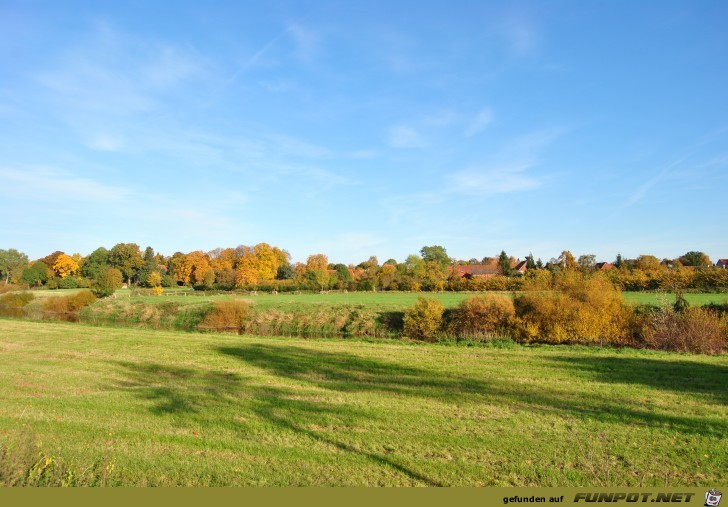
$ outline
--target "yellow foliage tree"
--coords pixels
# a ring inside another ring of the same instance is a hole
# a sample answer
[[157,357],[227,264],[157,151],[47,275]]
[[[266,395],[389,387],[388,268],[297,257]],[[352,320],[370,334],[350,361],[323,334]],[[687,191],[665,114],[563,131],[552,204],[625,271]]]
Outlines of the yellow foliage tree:
[[152,272],[148,277],[147,279],[147,283],[153,288],[160,287],[162,282],[162,278],[159,272]]
[[78,272],[79,268],[78,262],[77,262],[71,257],[64,253],[59,255],[53,265],[52,268],[56,275],[62,278],[72,275]]
[[326,271],[328,267],[328,259],[326,255],[322,254],[315,254],[309,256],[306,263],[306,267],[308,271]]

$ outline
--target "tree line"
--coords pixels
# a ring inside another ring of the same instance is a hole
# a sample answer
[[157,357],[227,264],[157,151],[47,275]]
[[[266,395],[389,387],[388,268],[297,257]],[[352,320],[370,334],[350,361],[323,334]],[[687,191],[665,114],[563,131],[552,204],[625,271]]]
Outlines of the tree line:
[[[401,263],[391,258],[381,264],[375,255],[357,264],[331,263],[325,254],[311,254],[305,262],[291,262],[291,256],[286,250],[264,243],[251,246],[241,245],[234,248],[219,248],[209,251],[176,252],[170,256],[165,256],[148,247],[143,250],[135,243],[119,243],[108,249],[101,247],[86,256],[57,251],[31,262],[27,255],[14,249],[0,250],[0,278],[6,284],[22,284],[28,287],[67,288],[92,288],[101,296],[111,293],[123,284],[160,290],[182,286],[200,289],[233,290],[356,290],[360,291],[389,290],[417,291],[470,290],[520,290],[526,282],[535,280],[548,284],[555,274],[563,271],[590,274],[598,272],[618,288],[625,290],[718,290],[728,287],[728,270],[715,267],[704,252],[690,251],[675,259],[660,259],[651,255],[641,255],[634,259],[625,259],[619,254],[612,263],[597,263],[595,255],[587,254],[576,257],[568,250],[544,263],[529,253],[522,262],[503,251],[497,256],[462,260],[451,258],[443,246],[423,246],[419,253],[410,255]],[[488,267],[486,276],[463,276],[458,266]]]

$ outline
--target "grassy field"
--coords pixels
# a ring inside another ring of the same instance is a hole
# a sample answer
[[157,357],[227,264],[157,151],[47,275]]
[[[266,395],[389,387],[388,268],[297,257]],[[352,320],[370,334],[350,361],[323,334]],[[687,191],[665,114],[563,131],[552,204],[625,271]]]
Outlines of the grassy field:
[[[455,307],[462,301],[478,293],[454,292],[428,293],[385,292],[381,293],[367,292],[351,292],[347,293],[333,292],[322,294],[301,293],[303,294],[283,293],[274,295],[262,292],[252,295],[245,293],[238,295],[210,295],[190,290],[168,290],[167,293],[176,295],[156,296],[134,296],[130,290],[121,289],[116,292],[117,299],[128,299],[135,302],[143,302],[151,304],[160,304],[171,300],[189,304],[241,297],[250,300],[257,306],[263,308],[277,308],[286,309],[316,306],[321,307],[333,305],[359,305],[376,308],[385,311],[394,311],[403,310],[414,305],[418,298],[422,296],[431,297],[439,300],[447,307]],[[672,304],[675,300],[675,293],[622,292],[625,302],[636,304],[657,304],[661,301],[666,301]],[[692,306],[700,306],[711,303],[728,304],[728,293],[684,293],[685,297]],[[67,295],[76,293],[83,289],[64,289],[59,290],[38,290],[30,291],[37,297],[45,297]],[[511,295],[509,291],[500,294]]]
[[0,319],[0,459],[0,483],[8,483],[23,466],[32,465],[26,479],[32,483],[165,485],[542,485],[712,486],[728,481],[728,356],[687,356],[655,352],[572,347],[538,347],[472,348],[387,341],[305,340],[105,328],[59,323],[39,323]]

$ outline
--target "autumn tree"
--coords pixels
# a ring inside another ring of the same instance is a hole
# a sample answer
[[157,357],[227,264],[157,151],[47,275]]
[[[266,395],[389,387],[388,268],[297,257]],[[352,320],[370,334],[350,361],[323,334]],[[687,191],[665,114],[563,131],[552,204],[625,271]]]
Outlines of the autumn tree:
[[328,266],[328,259],[326,255],[322,254],[313,254],[308,257],[306,263],[306,269],[310,271],[317,270],[321,270],[326,271]]
[[657,257],[650,255],[639,255],[635,261],[634,266],[635,269],[639,269],[643,271],[650,272],[662,271],[664,267],[661,262]]
[[385,289],[390,289],[395,279],[396,273],[396,266],[392,264],[384,264],[378,274],[378,285]]
[[322,290],[327,287],[330,279],[328,272],[328,259],[326,255],[322,254],[314,254],[307,257],[305,278]]
[[63,253],[57,257],[52,267],[52,269],[57,276],[63,279],[70,275],[77,273],[79,269],[78,263],[71,257],[64,253]]
[[9,249],[7,250],[0,250],[0,277],[4,279],[6,285],[11,281],[16,281],[20,279],[24,269],[28,267],[29,260],[27,255],[14,249]]
[[50,268],[54,265],[57,259],[60,255],[64,255],[64,252],[60,251],[56,251],[44,257],[40,259],[38,259],[44,263],[44,264]]
[[556,262],[559,267],[564,270],[578,270],[580,266],[570,251],[566,250],[561,253]]
[[160,273],[156,271],[152,271],[149,275],[146,280],[147,285],[152,288],[160,287],[162,283],[162,277]]

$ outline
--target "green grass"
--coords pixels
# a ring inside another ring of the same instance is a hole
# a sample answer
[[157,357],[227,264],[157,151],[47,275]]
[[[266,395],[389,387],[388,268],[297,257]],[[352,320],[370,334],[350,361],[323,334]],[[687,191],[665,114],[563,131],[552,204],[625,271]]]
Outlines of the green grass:
[[[673,305],[675,301],[675,293],[658,293],[636,292],[623,292],[624,301],[635,304],[657,304],[663,301]],[[724,304],[728,304],[728,293],[683,293],[685,299],[689,302],[691,306],[703,306],[711,303]]]
[[[211,295],[186,289],[166,289],[167,293],[176,294],[161,296],[135,296],[131,290],[121,289],[116,292],[117,299],[156,304],[172,301],[189,304],[233,298],[241,298],[248,299],[261,308],[278,308],[283,309],[340,305],[360,305],[368,307],[376,307],[384,311],[397,311],[413,306],[419,297],[431,297],[440,301],[448,308],[454,307],[467,298],[480,293],[464,292],[420,293],[398,292],[351,292],[347,293],[333,292],[322,294],[300,293],[281,293],[274,295],[260,291],[254,296],[247,293],[236,295]],[[674,303],[675,293],[641,292],[622,292],[625,301],[636,304],[656,304],[662,300]],[[699,306],[711,303],[728,304],[728,293],[684,293],[685,297],[691,305]],[[36,297],[47,297],[73,294],[86,289],[60,289],[58,290],[30,290]],[[500,294],[511,295],[511,292],[502,292]]]
[[59,323],[40,323],[0,319],[0,451],[5,447],[5,461],[0,459],[0,483],[7,482],[17,455],[29,455],[36,472],[48,461],[62,464],[78,476],[97,474],[87,483],[138,485],[387,485],[710,486],[728,481],[728,356],[689,356],[654,352],[573,347],[465,347],[426,345],[391,341],[303,340],[105,328]]
[[[118,296],[133,301],[142,301],[153,304],[171,300],[191,303],[195,302],[210,301],[235,297],[248,299],[260,308],[277,308],[284,309],[341,305],[360,305],[368,307],[375,307],[384,311],[401,311],[414,305],[419,297],[430,297],[439,300],[448,308],[454,307],[467,298],[480,293],[453,292],[431,293],[422,293],[386,292],[380,293],[362,292],[315,294],[305,293],[300,294],[284,293],[274,295],[261,292],[254,296],[244,294],[235,296],[223,295],[214,296],[206,295],[197,295],[189,291],[187,296],[130,296],[128,291],[124,291]],[[628,303],[643,304],[658,304],[662,299],[674,304],[675,298],[674,293],[623,292],[623,297]],[[728,293],[686,293],[685,296],[689,303],[696,306],[712,303],[728,303]],[[510,291],[499,294],[511,295]]]

